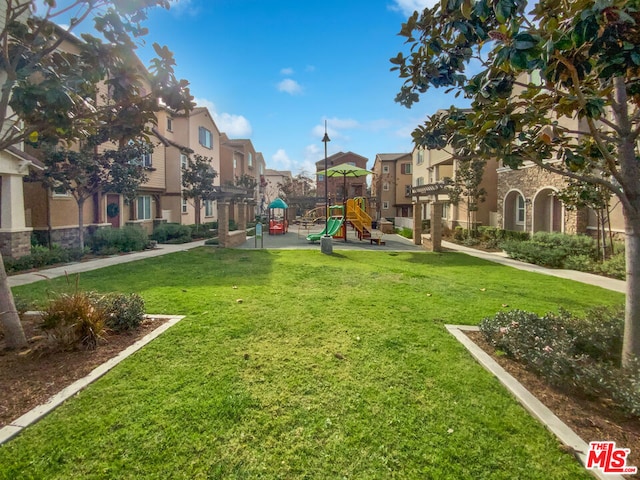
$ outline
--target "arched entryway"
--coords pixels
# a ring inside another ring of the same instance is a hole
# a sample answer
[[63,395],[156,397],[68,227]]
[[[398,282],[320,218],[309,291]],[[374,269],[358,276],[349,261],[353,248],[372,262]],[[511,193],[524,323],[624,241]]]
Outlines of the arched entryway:
[[533,232],[563,232],[563,223],[564,209],[561,201],[554,194],[558,191],[550,186],[539,191],[535,196],[533,202]]
[[526,204],[524,195],[519,190],[510,190],[505,197],[503,208],[503,227],[505,230],[518,231],[526,231]]

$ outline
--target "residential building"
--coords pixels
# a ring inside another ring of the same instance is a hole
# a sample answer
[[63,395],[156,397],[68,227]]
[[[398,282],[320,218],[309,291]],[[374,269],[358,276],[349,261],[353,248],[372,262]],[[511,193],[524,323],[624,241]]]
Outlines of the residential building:
[[373,168],[372,192],[376,199],[375,215],[376,219],[385,219],[395,222],[395,218],[412,218],[413,213],[412,198],[412,175],[413,169],[411,153],[381,153],[376,155]]
[[[220,177],[221,185],[236,185],[244,188],[247,185],[242,182],[252,181],[256,183],[253,192],[249,192],[256,207],[254,210],[254,216],[257,212],[257,206],[259,206],[263,196],[263,182],[261,178],[265,168],[263,155],[256,151],[250,139],[230,139],[225,133],[221,133],[221,139],[220,162]],[[235,220],[236,216],[235,208],[230,210],[230,218]]]
[[[540,231],[548,232],[579,233],[594,233],[599,228],[595,212],[586,208],[579,209],[567,208],[555,194],[565,189],[568,181],[566,177],[545,170],[531,162],[526,161],[518,170],[513,170],[499,162],[497,166],[497,209],[498,223],[503,229],[522,231],[533,233]],[[624,234],[624,226],[621,205],[616,197],[612,197],[610,214],[604,223],[610,224],[613,233]],[[575,131],[588,131],[584,121],[576,118],[561,117],[554,119],[561,125]],[[535,71],[520,79],[522,83],[541,83],[539,72]],[[517,88],[512,96],[517,97],[523,88]],[[549,162],[560,163],[560,159]]]
[[[347,198],[362,197],[367,195],[367,191],[366,176],[360,177],[350,177],[334,176],[327,179],[325,175],[317,174],[325,169],[325,159],[316,162],[316,181],[318,196],[324,198],[325,192],[325,180],[328,193],[329,204],[341,204]],[[368,159],[352,152],[339,152],[327,157],[327,162],[328,168],[343,164],[350,164],[365,169]]]
[[280,196],[280,186],[293,179],[291,171],[282,171],[271,169],[266,169],[264,176],[266,183],[264,199],[267,205]]
[[[182,197],[182,170],[187,167],[191,157],[200,156],[209,160],[211,166],[218,174],[214,181],[214,186],[220,186],[220,167],[221,134],[207,107],[197,107],[187,114],[175,114],[166,110],[159,112],[157,129],[159,130],[161,141],[159,148],[165,149],[166,169],[166,189],[162,197],[162,218],[167,221],[190,225],[194,224],[196,220],[195,206],[193,201]],[[199,217],[202,222],[211,222],[217,220],[217,201],[203,201]]]

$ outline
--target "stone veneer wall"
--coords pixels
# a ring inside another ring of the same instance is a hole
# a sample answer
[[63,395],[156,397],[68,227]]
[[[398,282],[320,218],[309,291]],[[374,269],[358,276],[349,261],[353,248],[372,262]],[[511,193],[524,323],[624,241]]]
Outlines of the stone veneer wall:
[[[554,187],[559,190],[566,188],[566,181],[564,177],[545,170],[537,166],[533,166],[516,170],[498,171],[498,196],[497,214],[499,227],[504,229],[504,202],[506,194],[514,189],[521,192],[527,200],[532,199],[538,191],[547,187]],[[586,233],[587,229],[588,216],[586,210],[568,210],[564,207],[564,232],[569,234]],[[526,220],[527,230],[531,232],[533,217],[533,210],[532,205],[528,205],[526,211]]]
[[[67,228],[56,228],[51,230],[51,240],[52,244],[56,244],[64,248],[77,248],[79,245],[78,227],[69,227]],[[88,245],[91,236],[97,229],[104,228],[111,228],[110,224],[106,224],[104,225],[88,225],[84,227],[84,233],[85,245]],[[46,245],[47,243],[47,229],[34,229],[34,234],[38,240],[39,243]]]
[[14,232],[0,232],[0,252],[4,257],[16,259],[29,254],[31,250],[31,231],[27,230],[28,231]]

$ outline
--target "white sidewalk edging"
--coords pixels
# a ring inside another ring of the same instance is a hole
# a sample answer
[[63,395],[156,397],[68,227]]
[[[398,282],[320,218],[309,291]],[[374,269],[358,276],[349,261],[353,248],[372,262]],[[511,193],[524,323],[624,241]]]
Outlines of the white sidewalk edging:
[[[586,464],[589,445],[568,426],[512,376],[505,370],[489,355],[472,341],[464,332],[469,331],[479,331],[479,327],[460,325],[445,325],[446,329],[467,349],[480,365],[497,378],[528,412],[548,429],[565,445],[573,450],[574,454],[583,466]],[[619,475],[605,474],[596,469],[587,471],[600,480],[624,480],[623,476]]]
[[0,446],[22,431],[26,427],[33,424],[48,414],[64,402],[104,375],[125,359],[149,343],[185,317],[184,315],[180,316],[172,315],[151,315],[149,314],[145,317],[152,318],[168,319],[166,322],[106,362],[92,370],[88,375],[76,381],[51,397],[43,404],[39,405],[17,419],[11,422],[0,430]]

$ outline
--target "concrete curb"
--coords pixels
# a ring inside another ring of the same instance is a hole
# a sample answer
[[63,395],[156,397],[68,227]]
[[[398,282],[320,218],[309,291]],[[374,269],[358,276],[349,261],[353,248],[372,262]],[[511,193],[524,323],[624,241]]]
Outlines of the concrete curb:
[[147,315],[148,317],[168,319],[168,321],[145,336],[121,352],[119,354],[93,370],[86,376],[76,381],[59,392],[50,398],[46,403],[39,405],[1,429],[0,430],[0,446],[21,432],[26,427],[35,423],[71,397],[79,392],[104,375],[125,359],[149,343],[161,334],[184,318],[186,316],[166,315]]
[[[562,443],[571,448],[582,465],[586,464],[586,456],[589,447],[587,443],[579,437],[576,433],[535,397],[521,384],[501,367],[498,363],[472,341],[464,332],[469,331],[479,331],[479,327],[459,325],[445,325],[446,329],[459,341],[484,368],[495,376],[532,416],[540,422],[559,439]],[[619,475],[605,474],[596,469],[587,471],[597,478],[603,480],[624,480],[623,476]]]

